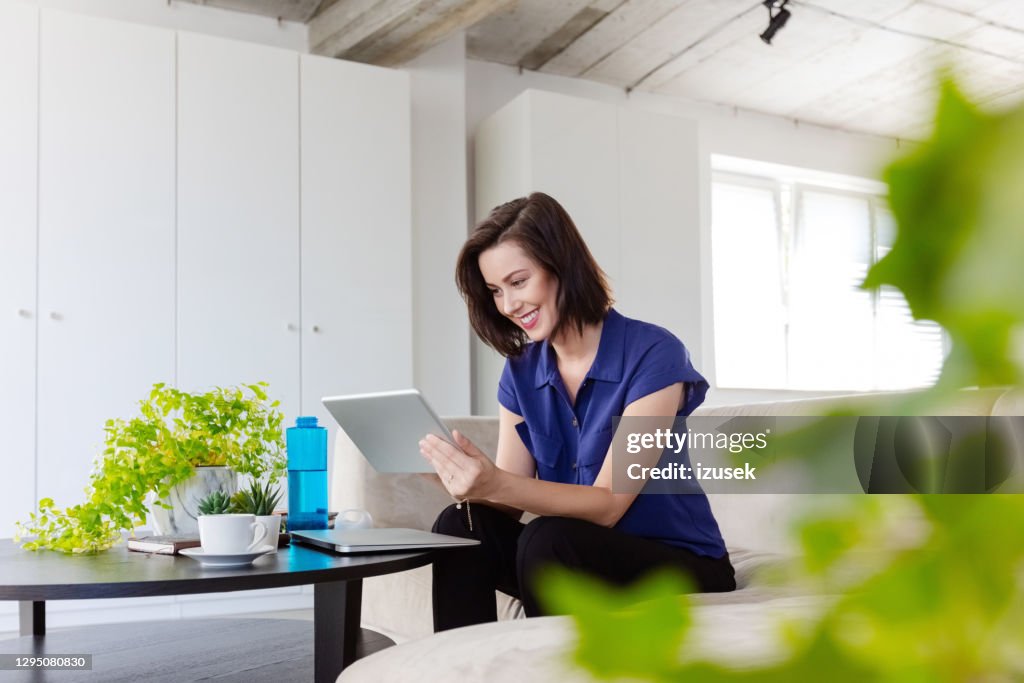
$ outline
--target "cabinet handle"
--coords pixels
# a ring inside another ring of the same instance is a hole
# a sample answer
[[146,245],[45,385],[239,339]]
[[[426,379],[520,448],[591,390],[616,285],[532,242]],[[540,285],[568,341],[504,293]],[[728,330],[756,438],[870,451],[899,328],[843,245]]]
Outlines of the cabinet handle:
[[319,333],[321,330],[320,326],[314,325],[311,327],[313,333]]
[[63,320],[63,315],[60,313],[55,311],[51,311],[49,314],[50,319],[55,321],[59,321]]
[[32,312],[27,309],[18,309],[17,314],[20,318],[32,319]]
[[293,332],[296,331],[297,327],[295,324],[291,323],[287,323],[286,326],[287,331]]

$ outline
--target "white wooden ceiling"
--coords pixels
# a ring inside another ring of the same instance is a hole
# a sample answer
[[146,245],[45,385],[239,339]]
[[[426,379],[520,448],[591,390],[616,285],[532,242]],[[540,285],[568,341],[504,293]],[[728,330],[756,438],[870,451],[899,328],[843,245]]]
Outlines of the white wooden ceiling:
[[949,66],[978,102],[995,108],[1024,100],[1024,0],[790,0],[791,19],[768,46],[757,37],[768,25],[768,10],[757,0],[193,0],[205,4],[249,11],[309,23],[312,52],[391,66],[400,64],[459,30],[467,31],[467,48],[470,58],[602,82],[618,87],[737,107],[839,128],[911,139],[925,136],[934,99],[937,68]]

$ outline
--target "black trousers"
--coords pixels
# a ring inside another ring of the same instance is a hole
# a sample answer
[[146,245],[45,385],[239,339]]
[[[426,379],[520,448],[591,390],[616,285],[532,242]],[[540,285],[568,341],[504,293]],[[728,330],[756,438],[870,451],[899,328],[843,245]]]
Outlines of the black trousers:
[[525,525],[493,507],[473,502],[471,508],[473,531],[469,530],[466,505],[459,509],[452,505],[442,511],[433,527],[433,532],[481,540],[481,545],[439,552],[433,564],[433,614],[434,632],[497,620],[495,589],[522,600],[527,617],[545,614],[538,603],[533,581],[539,568],[553,564],[584,572],[618,585],[631,583],[654,569],[669,566],[678,568],[689,574],[700,592],[724,592],[736,589],[733,569],[727,554],[718,559],[698,555],[688,550],[633,536],[579,519],[560,517],[540,517]]

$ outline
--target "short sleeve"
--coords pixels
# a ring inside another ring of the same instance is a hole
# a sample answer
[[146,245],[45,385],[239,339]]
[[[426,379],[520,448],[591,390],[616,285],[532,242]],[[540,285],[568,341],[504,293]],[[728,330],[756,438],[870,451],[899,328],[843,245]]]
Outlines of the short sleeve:
[[511,412],[517,415],[522,415],[522,412],[515,387],[510,359],[507,358],[499,381],[498,388],[497,397],[500,404]]
[[653,344],[643,356],[632,375],[628,377],[625,406],[638,399],[658,391],[678,382],[685,383],[686,399],[680,414],[688,415],[704,401],[709,385],[705,379],[692,365],[689,354],[682,342],[673,336],[666,336]]

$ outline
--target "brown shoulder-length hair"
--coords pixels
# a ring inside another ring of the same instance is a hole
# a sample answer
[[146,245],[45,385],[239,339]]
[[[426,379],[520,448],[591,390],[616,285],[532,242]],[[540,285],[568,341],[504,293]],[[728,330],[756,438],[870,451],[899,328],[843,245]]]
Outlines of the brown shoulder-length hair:
[[552,332],[552,338],[565,329],[574,328],[581,334],[585,325],[599,323],[613,303],[605,274],[597,264],[570,216],[555,199],[543,193],[535,192],[526,197],[516,199],[497,207],[475,227],[459,254],[456,269],[456,284],[467,305],[471,325],[482,340],[504,356],[517,356],[530,340],[524,331],[500,312],[479,268],[479,255],[498,244],[513,242],[541,267],[556,278],[558,283],[557,304],[558,321]]

